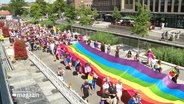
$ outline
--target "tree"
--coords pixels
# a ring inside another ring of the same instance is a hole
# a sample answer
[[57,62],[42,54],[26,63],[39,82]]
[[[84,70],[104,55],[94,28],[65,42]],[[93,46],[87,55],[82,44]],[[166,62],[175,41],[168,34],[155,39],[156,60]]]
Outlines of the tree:
[[2,6],[0,9],[1,10],[6,10],[11,11],[9,6]]
[[49,15],[53,14],[52,4],[47,4],[45,10],[46,14]]
[[92,8],[92,17],[95,21],[96,19],[99,15],[96,9],[97,8]]
[[113,13],[112,16],[116,23],[118,20],[119,18],[120,20],[121,16],[121,15],[117,7],[114,7]]
[[15,16],[19,16],[17,15],[21,16],[22,15],[24,10],[23,11],[24,8],[22,7],[27,5],[27,3],[23,0],[11,0],[9,5],[10,7],[11,13],[15,15]]
[[41,14],[44,15],[46,15],[46,10],[47,2],[46,4],[45,0],[36,0],[36,3],[39,4],[41,10]]
[[145,5],[144,7],[142,6],[141,5],[141,4],[137,2],[136,5],[138,9],[138,11],[136,15],[136,16],[133,17],[134,21],[133,24],[134,25],[131,29],[130,27],[130,31],[131,31],[143,37],[147,35],[148,35],[150,22],[151,17],[151,13],[150,12]]
[[61,12],[62,14],[65,10],[66,6],[66,2],[63,0],[56,0],[53,4],[53,11],[54,13],[58,13],[59,19],[61,16]]
[[69,8],[66,8],[65,12],[66,20],[69,24],[73,23],[76,18],[76,11],[73,3],[71,3]]
[[38,3],[34,3],[34,5],[33,3],[30,9],[30,15],[36,19],[40,19],[42,15],[42,11],[39,4]]
[[49,16],[49,20],[53,22],[54,24],[56,21],[56,17],[57,19],[56,15],[52,14],[50,15]]
[[[131,30],[129,31],[131,31],[143,37],[147,35],[148,35],[150,22],[151,17],[151,13],[150,12],[147,8],[147,6],[144,6],[144,7],[138,2],[136,2],[136,4],[138,11],[136,15],[136,16],[133,17],[134,21],[133,23],[133,27],[129,29]],[[139,52],[139,36],[138,38],[138,54]]]
[[84,3],[81,3],[80,8],[78,11],[79,11],[80,20],[79,24],[83,26],[89,25],[92,24],[92,11],[89,9],[87,9]]

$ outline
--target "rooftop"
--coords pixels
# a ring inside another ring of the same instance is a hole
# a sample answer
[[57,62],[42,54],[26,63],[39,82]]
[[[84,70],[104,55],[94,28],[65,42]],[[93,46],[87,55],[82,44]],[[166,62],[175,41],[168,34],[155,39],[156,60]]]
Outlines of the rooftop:
[[0,13],[0,15],[10,15],[11,13],[7,10],[1,10]]

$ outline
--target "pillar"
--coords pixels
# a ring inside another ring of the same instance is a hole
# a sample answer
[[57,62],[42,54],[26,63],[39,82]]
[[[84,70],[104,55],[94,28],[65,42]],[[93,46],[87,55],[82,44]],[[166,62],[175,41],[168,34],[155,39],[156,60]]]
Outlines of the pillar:
[[121,0],[121,10],[122,12],[125,8],[125,0]]
[[174,12],[174,6],[175,0],[172,0],[171,12]]
[[135,0],[133,0],[133,11],[135,11]]
[[161,0],[157,1],[159,2],[158,8],[158,12],[161,12]]
[[181,11],[182,0],[179,0],[178,8],[178,12],[182,12]]
[[147,3],[148,10],[150,10],[150,0],[148,0]]
[[142,0],[142,5],[144,8],[144,0]]
[[155,0],[153,0],[153,12],[155,12],[155,2],[156,4]]
[[165,0],[164,7],[164,12],[167,12],[168,6],[168,0]]

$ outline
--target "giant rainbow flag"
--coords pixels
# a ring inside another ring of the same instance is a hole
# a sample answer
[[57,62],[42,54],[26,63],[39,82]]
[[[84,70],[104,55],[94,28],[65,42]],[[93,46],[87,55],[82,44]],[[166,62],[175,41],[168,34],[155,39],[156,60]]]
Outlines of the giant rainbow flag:
[[99,51],[95,49],[90,47],[84,43],[83,42],[79,42],[73,45],[65,47],[66,51],[70,53],[73,57],[78,58],[81,60],[82,65],[86,64],[84,63],[86,62],[90,62],[92,68],[101,79],[107,76],[109,76],[112,82],[117,82],[120,78],[123,82],[123,86],[128,90],[132,89],[137,91],[140,92],[144,103],[142,104],[184,104],[184,85],[179,84],[175,84],[175,83],[171,81],[168,75],[156,72],[152,70],[151,70],[145,66],[132,60],[128,60],[114,57]]

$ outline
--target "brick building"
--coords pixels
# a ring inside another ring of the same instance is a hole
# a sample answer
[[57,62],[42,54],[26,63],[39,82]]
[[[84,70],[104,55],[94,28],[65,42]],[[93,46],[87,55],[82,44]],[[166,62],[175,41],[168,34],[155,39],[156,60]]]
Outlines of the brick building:
[[83,2],[86,6],[87,8],[91,8],[92,4],[92,1],[94,0],[67,0],[67,4],[74,3],[75,8],[78,9],[79,9],[80,3]]

